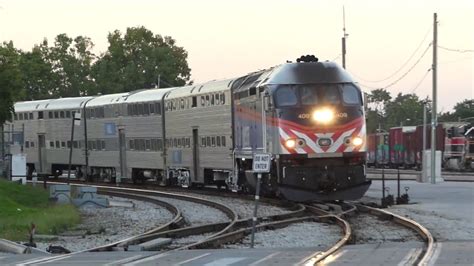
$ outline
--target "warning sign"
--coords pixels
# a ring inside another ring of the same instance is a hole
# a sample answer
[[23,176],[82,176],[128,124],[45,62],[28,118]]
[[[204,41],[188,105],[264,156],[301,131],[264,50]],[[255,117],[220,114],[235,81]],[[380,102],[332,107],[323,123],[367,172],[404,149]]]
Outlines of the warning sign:
[[257,153],[253,155],[253,172],[258,173],[268,173],[270,170],[271,159],[271,155],[270,154],[262,153],[257,154]]

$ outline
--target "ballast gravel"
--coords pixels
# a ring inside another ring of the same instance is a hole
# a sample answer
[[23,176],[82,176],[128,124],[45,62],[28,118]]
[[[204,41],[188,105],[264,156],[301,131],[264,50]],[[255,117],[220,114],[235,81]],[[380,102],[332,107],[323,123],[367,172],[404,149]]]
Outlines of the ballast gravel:
[[184,218],[188,226],[194,226],[212,223],[227,222],[229,221],[229,218],[221,211],[212,207],[207,206],[203,204],[197,203],[172,198],[156,197],[152,197],[169,203],[177,207],[181,211]]
[[[324,223],[308,222],[300,222],[302,223],[293,224],[281,229],[261,231],[255,233],[255,238],[254,243],[256,248],[278,248],[317,247],[322,250],[323,250],[337,243],[342,237],[342,231],[338,226]],[[224,245],[224,248],[231,248],[235,249],[242,248],[250,248],[251,240],[251,236],[249,235],[240,243]]]
[[349,219],[349,222],[352,228],[353,234],[353,239],[355,239],[355,244],[385,243],[388,242],[397,242],[422,241],[416,232],[396,224],[392,221],[387,221],[381,220],[372,215],[364,214],[360,214]]
[[58,239],[50,242],[36,242],[39,249],[45,250],[50,245],[59,245],[73,252],[109,244],[122,239],[145,232],[168,222],[174,217],[167,209],[155,204],[139,201],[113,197],[108,197],[110,199],[133,202],[134,208],[126,207],[120,207],[100,208],[93,206],[87,205],[80,208],[82,221],[80,225],[73,230],[65,232],[58,236]]
[[[249,218],[253,217],[254,207],[255,204],[254,201],[236,198],[225,197],[213,196],[208,196],[199,194],[185,193],[189,195],[215,201],[215,202],[223,204],[227,206],[233,210],[238,214],[239,218]],[[261,217],[281,214],[285,213],[290,212],[290,210],[263,202],[259,202],[258,212],[258,216]]]

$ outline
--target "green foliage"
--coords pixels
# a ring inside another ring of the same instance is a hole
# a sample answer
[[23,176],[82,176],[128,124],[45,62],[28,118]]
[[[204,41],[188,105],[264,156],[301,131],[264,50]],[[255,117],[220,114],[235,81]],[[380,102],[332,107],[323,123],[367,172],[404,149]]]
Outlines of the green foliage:
[[131,28],[127,28],[125,35],[122,36],[121,32],[117,30],[108,35],[109,47],[107,51],[97,62],[93,68],[98,91],[103,94],[129,91],[146,88],[153,88],[157,82],[159,74],[161,78],[160,87],[181,86],[186,84],[190,76],[190,70],[187,63],[187,52],[181,47],[176,46],[173,38],[166,36],[154,35],[151,31],[143,27]]
[[35,223],[37,229],[37,233],[44,234],[53,234],[64,230],[80,221],[80,217],[78,211],[72,205],[62,205],[54,206],[49,204],[48,199],[48,192],[40,188],[33,187],[0,180],[0,202],[3,202],[0,206],[0,238],[5,238],[13,240],[26,240],[31,223]]
[[21,73],[19,69],[19,53],[14,47],[12,42],[7,43],[0,44],[0,125],[4,124],[4,122],[10,120],[14,111],[14,101],[19,98],[21,91],[22,86],[21,77]]

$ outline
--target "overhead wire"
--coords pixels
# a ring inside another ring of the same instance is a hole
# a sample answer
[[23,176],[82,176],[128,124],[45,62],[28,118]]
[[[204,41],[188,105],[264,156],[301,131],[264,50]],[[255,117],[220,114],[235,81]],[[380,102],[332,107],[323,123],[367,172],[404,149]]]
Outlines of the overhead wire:
[[411,94],[413,94],[415,92],[425,79],[429,73],[432,69],[433,68],[429,68],[425,73],[421,80],[419,81],[415,87],[411,90]]
[[474,50],[470,49],[459,49],[449,48],[438,45],[437,47],[447,51],[453,52],[464,53],[470,53],[474,52]]
[[422,41],[419,44],[415,50],[409,57],[402,65],[402,66],[398,68],[395,72],[388,76],[382,79],[378,80],[370,80],[364,79],[355,74],[351,72],[352,75],[363,81],[368,82],[375,83],[385,81],[393,77],[401,71],[411,60],[414,56],[419,50],[422,46],[422,45],[425,41],[428,35],[431,31],[432,29],[432,25],[425,34]]

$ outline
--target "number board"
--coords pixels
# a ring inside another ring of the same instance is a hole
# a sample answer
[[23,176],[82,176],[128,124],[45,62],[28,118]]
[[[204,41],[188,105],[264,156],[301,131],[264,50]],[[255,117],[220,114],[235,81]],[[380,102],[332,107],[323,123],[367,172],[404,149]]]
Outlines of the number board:
[[270,154],[262,153],[257,153],[253,155],[253,172],[258,173],[268,173],[270,170],[271,159],[271,155]]

